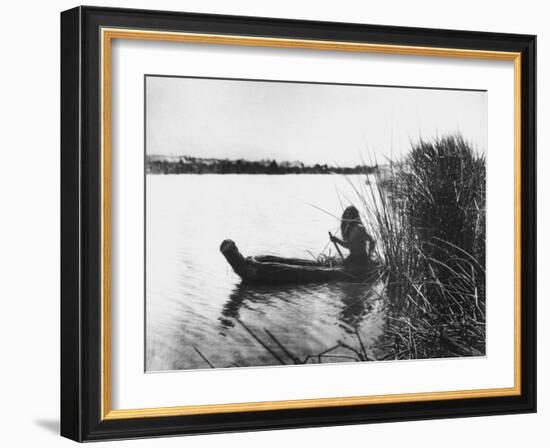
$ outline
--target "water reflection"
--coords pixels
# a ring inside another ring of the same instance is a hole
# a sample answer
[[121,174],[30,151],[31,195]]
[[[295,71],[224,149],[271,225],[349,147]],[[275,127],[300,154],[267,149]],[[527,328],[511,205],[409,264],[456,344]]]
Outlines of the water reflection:
[[295,199],[297,195],[305,200],[318,197],[318,205],[326,210],[339,210],[340,206],[334,187],[344,191],[349,185],[345,179],[331,176],[201,176],[150,176],[147,180],[146,335],[146,370],[151,371],[208,368],[208,363],[196,352],[195,347],[217,368],[236,366],[263,366],[280,364],[239,322],[243,323],[274,350],[280,351],[270,334],[299,359],[323,352],[341,341],[355,347],[358,343],[355,331],[359,331],[366,345],[374,345],[383,331],[384,311],[376,294],[369,293],[368,285],[349,282],[338,282],[327,284],[272,286],[243,286],[219,251],[219,243],[227,237],[235,240],[245,255],[270,254],[288,257],[309,258],[310,252],[321,253],[327,244],[327,230],[338,226],[337,220]]
[[235,287],[229,296],[229,298],[222,308],[221,314],[218,320],[221,324],[222,330],[230,327],[234,327],[235,321],[239,319],[241,307],[245,307],[252,311],[254,307],[253,304],[256,303],[262,307],[267,306],[273,301],[293,303],[293,299],[308,294],[319,293],[320,286],[315,285],[309,287],[302,285],[282,285],[275,287],[271,285],[262,286],[239,283]]
[[372,303],[368,301],[370,288],[362,284],[346,283],[340,284],[340,297],[343,307],[339,315],[340,325],[344,330],[350,333],[354,333],[357,329],[362,318],[372,310]]
[[244,308],[253,313],[256,304],[262,307],[269,307],[271,302],[277,302],[276,307],[285,306],[281,303],[294,304],[307,297],[316,297],[319,304],[329,302],[335,311],[334,318],[339,327],[349,334],[355,334],[360,328],[365,319],[375,311],[379,313],[380,309],[376,305],[382,298],[380,294],[380,279],[373,274],[367,281],[359,282],[352,282],[342,281],[320,284],[294,285],[281,285],[277,286],[269,285],[262,286],[245,284],[241,283],[236,285],[222,309],[218,320],[220,324],[220,334],[224,335],[226,330],[235,327],[235,323],[240,319],[241,309]]

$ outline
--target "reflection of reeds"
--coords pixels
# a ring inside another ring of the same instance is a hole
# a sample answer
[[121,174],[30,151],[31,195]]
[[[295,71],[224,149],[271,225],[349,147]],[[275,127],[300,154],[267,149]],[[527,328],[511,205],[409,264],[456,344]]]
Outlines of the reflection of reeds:
[[[239,319],[235,319],[245,330],[262,348],[268,354],[278,363],[282,365],[294,364],[297,365],[330,362],[331,359],[339,359],[343,361],[351,362],[372,361],[374,359],[372,354],[367,354],[367,350],[358,332],[355,332],[359,348],[355,348],[341,341],[329,348],[318,353],[307,355],[302,359],[295,355],[273,334],[269,330],[264,329],[265,333],[282,353],[278,353],[259,337],[257,333]],[[194,349],[205,363],[211,368],[216,368],[203,353],[195,346]],[[229,367],[242,367],[233,362]]]
[[215,368],[215,367],[209,360],[198,348],[194,346],[193,348],[202,359],[207,363],[210,368]]
[[250,328],[241,320],[237,319],[239,323],[253,339],[257,341],[262,348],[273,357],[273,359],[283,365],[287,364],[283,359],[285,356],[290,359],[291,364],[304,364],[316,362],[322,363],[326,360],[334,358],[356,362],[373,360],[372,354],[370,358],[359,334],[356,330],[355,334],[358,341],[358,349],[352,347],[342,341],[338,341],[334,346],[315,354],[310,354],[302,359],[295,355],[274,335],[268,329],[263,330],[273,343],[279,348],[283,355],[277,354],[275,350],[271,348]]

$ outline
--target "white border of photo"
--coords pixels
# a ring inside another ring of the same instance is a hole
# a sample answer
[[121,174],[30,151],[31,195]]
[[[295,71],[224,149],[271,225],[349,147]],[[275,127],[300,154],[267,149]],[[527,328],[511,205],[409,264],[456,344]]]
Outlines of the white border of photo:
[[[501,61],[288,49],[244,47],[220,45],[121,40],[115,39],[111,49],[112,220],[111,277],[111,409],[123,409],[321,398],[514,387],[514,133],[513,61]],[[145,373],[144,368],[144,110],[144,78],[146,74],[237,78],[475,89],[486,89],[488,93],[487,199],[487,351],[484,357],[320,365],[194,370]]]

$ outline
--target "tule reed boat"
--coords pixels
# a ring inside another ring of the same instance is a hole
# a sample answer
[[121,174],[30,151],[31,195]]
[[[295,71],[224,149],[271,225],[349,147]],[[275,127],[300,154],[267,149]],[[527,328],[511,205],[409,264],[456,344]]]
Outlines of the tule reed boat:
[[253,284],[320,283],[343,280],[352,281],[364,281],[368,276],[372,276],[375,266],[373,262],[367,265],[348,267],[341,263],[336,265],[328,266],[315,261],[295,258],[286,258],[269,255],[261,255],[245,257],[241,254],[233,240],[227,239],[220,244],[220,250],[236,274],[240,276],[243,282]]

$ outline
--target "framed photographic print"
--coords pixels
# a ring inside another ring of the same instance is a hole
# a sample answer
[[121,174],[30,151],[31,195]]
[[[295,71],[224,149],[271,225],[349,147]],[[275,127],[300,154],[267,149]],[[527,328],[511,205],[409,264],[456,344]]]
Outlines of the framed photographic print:
[[61,13],[61,229],[62,235],[61,434],[77,441],[532,412],[536,411],[536,345],[535,36],[88,7],[80,7]]

